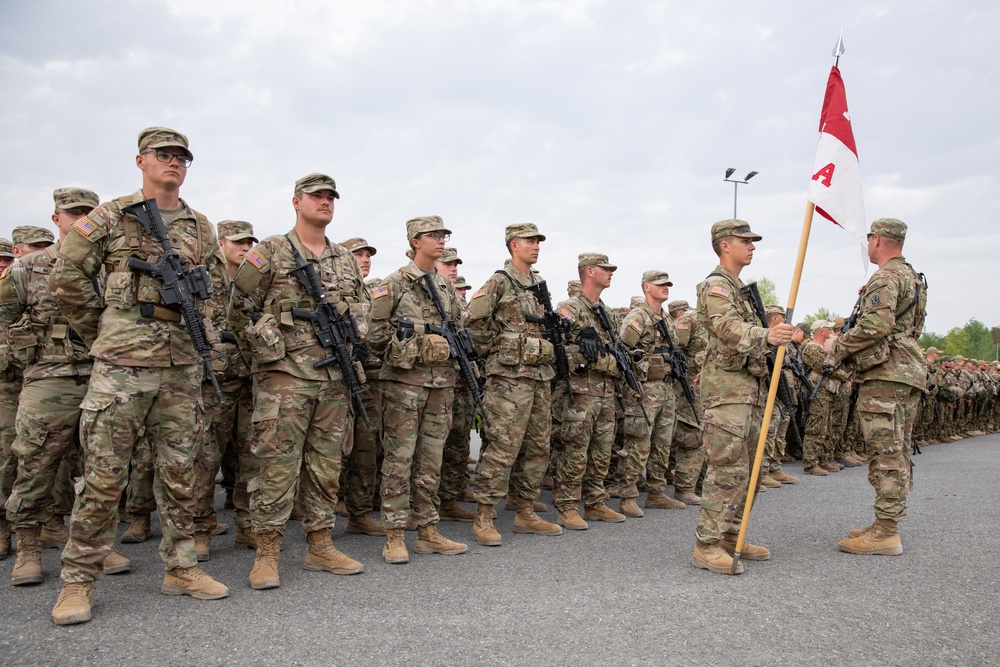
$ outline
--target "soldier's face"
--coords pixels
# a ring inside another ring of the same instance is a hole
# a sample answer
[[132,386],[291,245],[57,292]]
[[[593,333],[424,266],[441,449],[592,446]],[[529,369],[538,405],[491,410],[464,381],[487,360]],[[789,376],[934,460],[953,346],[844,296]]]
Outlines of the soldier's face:
[[[186,154],[182,149],[174,147],[167,147],[153,151],[148,151],[136,156],[136,164],[143,173],[144,180],[154,186],[175,189],[180,187],[185,180],[188,169],[180,159],[186,158]],[[167,163],[160,161],[156,156],[156,152],[164,152],[176,156]]]
[[468,290],[467,291],[467,288],[463,289],[457,289],[456,291],[461,299],[464,301],[466,300],[466,294]]
[[752,262],[755,245],[749,239],[738,237],[732,237],[732,240],[726,244],[729,249],[730,255],[738,266],[747,266]]
[[333,218],[335,197],[333,190],[321,190],[314,193],[301,193],[301,198],[294,195],[292,199],[293,207],[297,213],[298,219],[309,224],[325,227]]
[[227,264],[238,266],[242,261],[247,252],[253,247],[254,243],[252,239],[244,239],[236,241],[231,241],[227,239],[219,239],[220,246]]
[[604,289],[610,287],[612,277],[614,272],[611,270],[603,267],[594,266],[589,267],[592,271],[591,273],[597,285]]
[[538,259],[540,247],[540,241],[538,237],[531,237],[529,238],[518,238],[512,240],[513,257],[519,261],[532,265],[536,263]]
[[4,270],[13,264],[14,258],[4,256],[0,258],[0,271]]
[[453,284],[458,276],[458,261],[445,262],[437,261],[436,264],[438,272],[446,276]]
[[[445,245],[448,237],[444,234],[437,234],[438,238],[430,233],[421,233],[410,243],[415,253],[425,258],[431,259],[436,262],[444,252]],[[455,277],[457,277],[457,266],[455,272]]]
[[369,275],[371,266],[371,254],[369,250],[365,249],[360,249],[352,253],[354,256],[359,269],[363,277],[365,278]]

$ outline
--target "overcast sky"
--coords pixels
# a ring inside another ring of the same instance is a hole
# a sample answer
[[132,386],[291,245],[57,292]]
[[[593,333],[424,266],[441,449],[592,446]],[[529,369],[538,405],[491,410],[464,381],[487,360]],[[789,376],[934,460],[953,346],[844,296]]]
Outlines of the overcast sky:
[[[803,220],[831,51],[842,27],[847,51],[841,62],[860,157],[867,218],[898,217],[910,225],[904,255],[930,281],[928,329],[942,334],[974,317],[999,326],[997,232],[1000,83],[995,42],[1000,30],[998,3],[981,1],[754,2],[431,0],[340,2],[204,0],[54,2],[6,0],[0,3],[0,195],[5,203],[0,235],[20,224],[49,224],[52,189],[72,184],[92,188],[105,200],[134,191],[142,181],[134,163],[138,130],[151,125],[168,125],[188,135],[195,158],[181,196],[214,221],[231,218],[252,221],[260,237],[288,231],[294,219],[290,202],[294,180],[316,170],[335,177],[341,196],[328,236],[335,241],[362,235],[378,248],[372,275],[384,276],[406,262],[404,222],[415,215],[442,215],[463,258],[462,274],[477,288],[504,260],[503,229],[513,222],[534,222],[547,237],[537,267],[560,300],[581,251],[604,251],[619,267],[605,301],[625,306],[645,269],[666,269],[675,283],[670,297],[694,300],[694,287],[717,263],[709,245],[709,225],[733,214],[733,186],[722,181],[726,167],[761,172],[739,191],[738,211],[764,239],[744,277],[768,276],[786,301]],[[866,276],[852,237],[816,216],[796,310],[802,316],[824,306],[846,315]]]

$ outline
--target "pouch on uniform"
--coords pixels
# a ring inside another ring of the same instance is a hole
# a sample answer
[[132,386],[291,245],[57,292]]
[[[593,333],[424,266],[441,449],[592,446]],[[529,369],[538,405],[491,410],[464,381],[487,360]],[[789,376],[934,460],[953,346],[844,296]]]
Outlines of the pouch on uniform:
[[500,334],[497,338],[497,345],[495,355],[498,362],[503,365],[508,366],[518,366],[521,362],[520,343],[521,337],[518,333],[506,331]]
[[888,339],[883,338],[874,345],[854,354],[852,360],[857,372],[864,372],[884,363],[890,358],[890,347]]
[[431,333],[425,333],[422,339],[419,356],[422,363],[431,366],[441,365],[447,362],[450,356],[450,348],[447,339],[439,335]]
[[646,372],[646,379],[649,381],[659,381],[664,379],[667,375],[670,368],[662,354],[651,354],[646,359],[648,364]]
[[420,353],[420,337],[413,335],[412,322],[410,324],[409,335],[401,340],[398,336],[392,336],[385,356],[385,363],[392,367],[408,370],[413,368]]
[[108,274],[103,295],[104,302],[108,306],[123,310],[132,309],[136,303],[135,274],[130,271],[115,271]]
[[527,365],[539,365],[552,363],[555,359],[554,346],[548,341],[544,339],[535,337],[527,337],[523,338],[522,353],[523,362]]
[[257,322],[246,328],[246,337],[250,350],[252,358],[259,363],[269,363],[282,359],[286,353],[283,336],[280,330],[278,320],[270,313],[264,313]]

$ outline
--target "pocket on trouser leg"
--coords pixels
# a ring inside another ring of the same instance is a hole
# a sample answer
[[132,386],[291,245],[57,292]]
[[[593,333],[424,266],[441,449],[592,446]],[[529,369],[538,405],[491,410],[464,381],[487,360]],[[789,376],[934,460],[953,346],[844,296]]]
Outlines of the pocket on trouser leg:
[[749,462],[748,453],[747,438],[749,427],[745,419],[738,419],[726,418],[740,416],[735,414],[729,415],[713,411],[707,411],[705,415],[703,440],[709,465],[720,466],[727,466],[742,462]]

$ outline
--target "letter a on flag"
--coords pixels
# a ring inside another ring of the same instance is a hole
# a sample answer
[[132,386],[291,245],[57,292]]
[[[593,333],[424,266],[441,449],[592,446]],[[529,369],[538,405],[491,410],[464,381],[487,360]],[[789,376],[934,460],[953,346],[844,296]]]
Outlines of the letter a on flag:
[[819,214],[846,230],[864,246],[866,245],[866,227],[859,161],[847,104],[845,88],[839,69],[833,66],[828,81],[820,121],[820,134],[808,195]]

